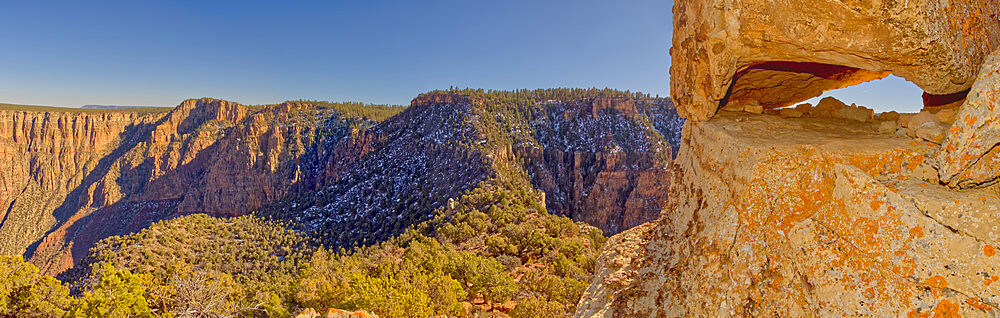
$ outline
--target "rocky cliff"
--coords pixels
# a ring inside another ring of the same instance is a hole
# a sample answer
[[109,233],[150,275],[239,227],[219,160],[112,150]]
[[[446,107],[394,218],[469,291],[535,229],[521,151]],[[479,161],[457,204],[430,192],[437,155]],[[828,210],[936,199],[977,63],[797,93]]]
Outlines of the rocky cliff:
[[727,315],[758,316],[901,316],[910,313],[955,312],[967,315],[991,312],[1000,299],[995,281],[1000,265],[992,250],[999,243],[991,227],[999,221],[996,209],[1000,198],[986,189],[958,193],[938,184],[932,164],[937,145],[889,133],[878,133],[874,124],[838,119],[809,118],[782,119],[775,116],[724,113],[710,121],[686,125],[670,194],[670,205],[658,221],[629,231],[614,240],[599,261],[600,274],[581,303],[579,316],[704,316]]
[[666,201],[666,186],[670,175],[671,145],[668,140],[676,140],[681,122],[669,101],[603,96],[580,98],[547,99],[542,91],[524,93],[523,99],[502,99],[503,92],[484,94],[460,91],[429,93],[416,98],[406,111],[361,134],[343,139],[336,149],[359,149],[356,155],[337,156],[326,169],[329,178],[323,187],[276,202],[262,209],[263,215],[293,220],[301,231],[318,234],[328,245],[347,247],[381,241],[399,234],[409,226],[430,219],[434,210],[483,181],[492,178],[511,179],[515,175],[527,174],[531,183],[546,193],[545,202],[551,212],[587,222],[611,234],[655,218]]
[[4,156],[0,163],[0,213],[0,254],[21,254],[29,244],[38,240],[52,227],[64,221],[76,212],[65,204],[67,198],[74,199],[83,193],[94,191],[92,173],[102,174],[108,163],[102,160],[111,153],[123,151],[129,144],[163,115],[162,113],[131,112],[101,112],[97,111],[69,112],[24,110],[16,107],[9,107],[0,111],[0,155]]
[[[598,98],[592,101],[575,105],[551,104],[544,108],[544,115],[534,121],[533,128],[536,132],[538,145],[514,148],[515,155],[523,159],[533,184],[546,193],[546,202],[550,211],[567,215],[604,229],[606,233],[613,234],[656,218],[666,202],[666,191],[670,178],[673,145],[679,145],[679,129],[683,123],[677,116],[672,104],[665,101],[640,101],[639,106],[631,99]],[[639,111],[651,122],[645,123],[639,119]]]
[[[34,263],[49,273],[58,273],[72,266],[94,242],[108,236],[137,231],[158,220],[196,211],[223,216],[244,214],[301,187],[310,188],[317,182],[304,177],[320,175],[325,157],[314,152],[324,139],[339,139],[349,133],[349,125],[365,121],[314,104],[291,103],[253,108],[221,100],[202,99],[186,101],[168,112],[148,113],[128,110],[67,112],[11,112],[9,123],[4,123],[6,155],[15,166],[0,175],[8,190],[27,195],[12,195],[0,235],[11,236],[3,253],[26,253]],[[29,155],[29,161],[15,160],[21,154]],[[33,192],[47,197],[32,197]]]
[[[905,2],[841,2],[807,3],[764,1],[713,2],[681,1],[676,3],[671,91],[681,113],[692,119],[684,127],[667,205],[659,219],[612,237],[598,261],[597,274],[575,313],[579,317],[746,316],[896,316],[923,317],[996,316],[1000,305],[1000,258],[996,257],[998,213],[995,119],[998,53],[989,54],[1000,44],[1000,22],[995,1]],[[824,91],[891,74],[903,76],[925,89],[926,108],[919,114],[875,113],[867,109],[826,98],[818,104],[781,108]]]
[[[522,103],[473,94],[439,92],[419,96],[407,110],[379,123],[364,116],[370,109],[353,110],[325,103],[295,102],[251,107],[214,99],[188,100],[170,111],[126,110],[12,110],[1,113],[0,142],[7,166],[0,173],[3,184],[2,254],[24,254],[44,271],[55,274],[72,267],[99,239],[138,231],[157,221],[195,212],[227,217],[256,212],[289,221],[333,246],[349,247],[383,241],[432,216],[432,212],[488,178],[512,173],[530,175],[534,185],[551,194],[546,201],[554,211],[596,224],[610,234],[655,218],[665,202],[672,148],[677,144],[681,122],[669,101],[644,97],[594,94],[578,98],[533,96]],[[393,115],[402,109],[388,109]]]

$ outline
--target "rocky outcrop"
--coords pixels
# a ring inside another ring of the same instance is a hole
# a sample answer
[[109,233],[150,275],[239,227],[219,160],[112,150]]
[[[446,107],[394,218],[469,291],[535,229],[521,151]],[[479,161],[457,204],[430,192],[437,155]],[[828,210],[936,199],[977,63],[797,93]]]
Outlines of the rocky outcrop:
[[997,146],[1000,142],[1000,70],[1000,50],[994,52],[980,70],[979,76],[966,99],[955,116],[955,123],[948,132],[947,137],[937,157],[941,180],[954,187],[972,187],[996,180],[1000,175],[1000,150]]
[[983,316],[995,313],[1000,302],[1000,260],[994,251],[999,241],[994,227],[1000,220],[1000,197],[988,190],[955,191],[939,184],[933,165],[937,145],[897,135],[876,133],[877,124],[838,119],[789,118],[741,113],[722,113],[712,120],[686,124],[670,191],[669,206],[657,221],[625,232],[611,239],[598,263],[598,273],[578,307],[577,316],[629,317],[666,316],[870,316],[941,315]]
[[348,311],[337,309],[328,309],[325,315],[321,315],[311,308],[304,310],[295,316],[295,318],[378,318],[378,315],[363,310],[357,311]]
[[780,108],[816,96],[825,91],[884,77],[891,73],[910,80],[932,95],[946,95],[970,89],[984,58],[1000,44],[1000,2],[993,0],[938,1],[934,0],[890,1],[856,1],[836,0],[819,2],[806,0],[777,1],[773,0],[677,0],[673,8],[674,28],[671,73],[671,93],[681,115],[695,121],[708,120],[722,105],[759,103],[764,109]]

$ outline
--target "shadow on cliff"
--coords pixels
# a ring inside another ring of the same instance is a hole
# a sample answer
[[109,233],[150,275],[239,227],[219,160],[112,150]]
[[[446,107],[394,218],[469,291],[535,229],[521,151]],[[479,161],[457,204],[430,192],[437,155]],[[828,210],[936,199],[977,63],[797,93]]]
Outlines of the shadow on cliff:
[[94,169],[86,175],[80,185],[76,187],[67,195],[65,200],[54,210],[52,214],[56,221],[52,228],[45,233],[42,238],[27,247],[23,257],[27,259],[34,257],[36,251],[40,244],[54,232],[63,226],[82,210],[103,206],[106,202],[95,202],[93,196],[88,191],[102,180],[122,157],[141,142],[146,140],[145,136],[149,136],[153,128],[165,121],[167,117],[165,116],[152,123],[145,123],[131,126],[125,129],[118,137],[120,141],[119,145],[107,155],[100,159]]

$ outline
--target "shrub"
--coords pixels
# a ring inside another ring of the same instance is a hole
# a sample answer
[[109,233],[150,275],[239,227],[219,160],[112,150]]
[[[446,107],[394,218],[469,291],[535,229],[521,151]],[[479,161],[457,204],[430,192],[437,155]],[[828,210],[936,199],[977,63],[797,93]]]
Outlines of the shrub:
[[0,282],[0,316],[13,317],[60,317],[64,315],[66,309],[71,304],[71,300],[68,296],[70,290],[53,277],[41,275],[39,269],[33,265],[25,262],[20,256],[0,256]]

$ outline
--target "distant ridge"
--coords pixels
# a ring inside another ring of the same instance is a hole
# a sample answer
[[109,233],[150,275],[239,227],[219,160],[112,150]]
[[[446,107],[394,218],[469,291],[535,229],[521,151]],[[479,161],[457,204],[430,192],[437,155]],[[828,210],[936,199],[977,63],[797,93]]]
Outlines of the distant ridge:
[[85,109],[123,109],[144,108],[163,108],[166,106],[128,106],[108,105],[85,105],[80,108]]

